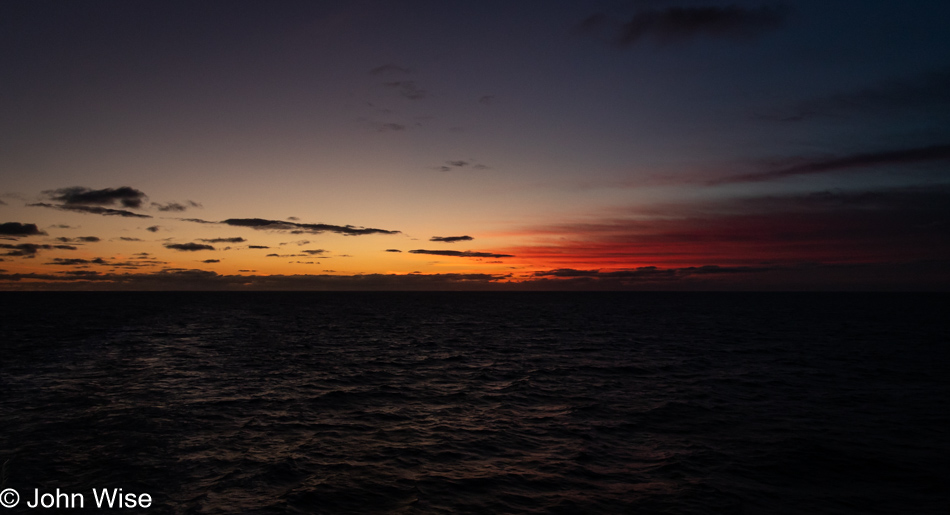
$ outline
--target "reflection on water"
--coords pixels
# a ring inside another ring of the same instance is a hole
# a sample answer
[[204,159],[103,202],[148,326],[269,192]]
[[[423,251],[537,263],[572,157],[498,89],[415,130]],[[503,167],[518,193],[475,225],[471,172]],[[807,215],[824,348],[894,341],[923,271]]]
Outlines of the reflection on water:
[[313,294],[4,294],[3,345],[0,458],[10,461],[6,487],[76,491],[107,487],[151,493],[157,513],[529,513],[626,512],[659,513],[937,513],[942,504],[950,422],[947,325],[936,307],[946,296],[741,294]]

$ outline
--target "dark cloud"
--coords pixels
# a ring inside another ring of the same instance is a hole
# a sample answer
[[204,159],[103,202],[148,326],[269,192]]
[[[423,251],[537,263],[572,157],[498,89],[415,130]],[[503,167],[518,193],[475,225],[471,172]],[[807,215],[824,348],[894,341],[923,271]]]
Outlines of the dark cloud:
[[309,224],[285,221],[270,220],[255,218],[244,218],[242,219],[228,219],[218,223],[231,226],[248,227],[260,230],[274,230],[289,231],[293,234],[301,234],[305,233],[316,234],[328,232],[351,236],[374,234],[397,234],[401,232],[380,229],[349,226],[341,226],[325,224]]
[[164,245],[166,248],[183,251],[215,250],[214,246],[201,244],[190,242],[191,243],[177,244],[166,244]]
[[453,243],[461,241],[471,241],[475,238],[465,235],[463,236],[453,236],[445,237],[435,236],[431,237],[429,241],[434,242],[440,242]]
[[448,172],[454,169],[470,166],[474,169],[481,170],[485,170],[491,168],[485,165],[477,163],[473,160],[447,160],[444,165],[435,168],[443,172]]
[[85,277],[92,276],[96,276],[100,274],[100,273],[96,271],[86,270],[74,270],[72,271],[64,271],[59,273],[75,276]]
[[156,226],[158,225],[154,226],[150,226],[146,228],[147,231],[152,232],[157,232],[160,230],[160,226]]
[[26,224],[14,222],[0,223],[0,235],[18,237],[22,236],[41,235],[45,235],[48,234],[38,229],[37,224]]
[[59,245],[37,244],[23,243],[25,244],[0,244],[0,249],[6,249],[9,251],[1,255],[17,257],[33,257],[37,254],[39,250],[49,250],[53,249],[70,250],[77,250],[76,247],[68,245]]
[[926,186],[865,191],[831,191],[690,203],[656,210],[660,216],[539,228],[531,233],[557,243],[520,246],[502,249],[530,262],[547,263],[551,268],[570,267],[576,263],[615,267],[623,263],[655,262],[667,268],[694,265],[698,262],[734,266],[754,266],[767,262],[903,262],[950,258],[950,186],[930,185]]
[[154,291],[161,290],[175,291],[198,290],[245,290],[268,291],[274,290],[309,291],[424,291],[470,289],[480,290],[491,289],[507,276],[486,274],[438,274],[426,275],[418,274],[398,275],[394,274],[328,275],[220,275],[212,271],[177,269],[168,269],[152,273],[81,275],[53,274],[0,274],[0,282],[6,282],[5,288],[22,281],[22,289],[41,290],[97,289],[110,290]]
[[140,238],[130,237],[119,237],[120,240],[124,241],[135,242],[142,241]]
[[251,249],[267,249],[271,248],[269,246],[259,245],[249,245],[248,248]]
[[[728,6],[696,6],[641,10],[620,26],[619,33],[616,40],[621,46],[631,46],[649,37],[659,44],[681,43],[702,36],[721,39],[749,39],[781,26],[787,16],[787,9],[779,6],[764,6],[757,8],[750,8],[734,5]],[[582,32],[594,32],[611,23],[605,16],[596,14],[584,20],[578,28]]]
[[385,252],[396,253],[401,253],[402,251],[398,249],[386,249]]
[[302,252],[309,255],[320,255],[326,253],[327,251],[323,249],[312,249],[310,250],[304,250],[300,251]]
[[929,117],[936,115],[950,116],[950,67],[906,78],[897,79],[856,90],[847,91],[813,99],[792,107],[778,110],[774,113],[761,116],[762,118],[781,121],[797,121],[824,116],[837,116],[870,113],[919,111]]
[[75,238],[61,237],[55,238],[59,241],[64,243],[79,242],[99,242],[100,238],[93,236],[88,236],[86,237],[79,237]]
[[49,190],[42,192],[52,200],[58,201],[69,206],[79,205],[84,206],[109,206],[118,204],[127,208],[139,208],[147,197],[144,193],[131,187],[124,186],[117,188],[109,188],[97,190],[81,187],[73,187],[54,190]]
[[460,251],[436,250],[428,250],[418,249],[416,250],[410,250],[409,253],[457,257],[475,257],[480,258],[484,257],[493,258],[502,258],[515,257],[514,255],[504,254],[499,254],[484,252]]
[[75,205],[66,204],[62,205],[57,205],[46,203],[26,204],[31,207],[44,207],[68,211],[72,211],[91,214],[97,214],[107,216],[116,216],[142,218],[153,218],[149,215],[139,214],[124,210],[101,207],[97,206]]
[[950,160],[950,144],[911,148],[880,152],[867,153],[824,159],[809,160],[786,167],[763,172],[735,175],[709,181],[708,184],[713,185],[747,182],[759,182],[773,180],[791,176],[813,174],[865,168],[886,165],[897,165],[927,162],[945,161]]
[[210,243],[241,243],[247,241],[242,237],[218,237],[220,238],[206,239],[200,239],[199,241]]
[[163,212],[181,212],[185,211],[189,208],[200,208],[201,205],[193,201],[188,200],[184,204],[176,202],[170,202],[163,204],[152,202],[151,206]]
[[218,259],[207,259],[201,262],[204,263],[209,263],[207,264],[213,263],[217,263],[221,261]]
[[70,266],[91,264],[104,265],[109,264],[102,258],[95,258],[91,260],[76,258],[55,258],[50,262],[45,264],[52,265]]
[[292,221],[297,221],[301,220],[297,217],[295,216],[294,216],[287,217],[287,220]]
[[368,73],[375,75],[398,74],[408,74],[412,73],[412,70],[404,67],[392,64],[384,64],[373,69]]
[[412,100],[417,100],[429,97],[432,95],[427,91],[418,87],[414,81],[396,81],[384,83],[384,86],[395,89],[399,92],[399,94],[405,98]]

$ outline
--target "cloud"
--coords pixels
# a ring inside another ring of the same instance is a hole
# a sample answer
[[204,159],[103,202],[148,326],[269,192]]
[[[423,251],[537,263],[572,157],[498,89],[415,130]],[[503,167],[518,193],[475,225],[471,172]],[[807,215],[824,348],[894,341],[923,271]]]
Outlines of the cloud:
[[31,207],[44,207],[68,211],[72,211],[91,214],[97,214],[105,216],[116,216],[142,218],[153,218],[149,215],[135,213],[125,210],[115,209],[96,206],[76,205],[71,205],[67,204],[61,205],[55,205],[47,203],[26,204]]
[[163,204],[152,202],[151,206],[156,208],[160,211],[165,212],[181,212],[186,211],[189,207],[200,208],[201,204],[189,200],[184,203],[170,202]]
[[77,250],[76,247],[68,245],[59,245],[37,244],[25,243],[23,244],[0,244],[0,249],[6,249],[9,251],[1,255],[16,257],[26,257],[30,258],[35,256],[39,250],[49,250],[53,249],[70,250]]
[[99,242],[100,238],[93,236],[88,236],[84,237],[79,237],[75,238],[61,237],[55,238],[59,241],[64,243],[79,242],[87,243],[85,242]]
[[37,224],[26,224],[14,222],[0,223],[0,235],[18,237],[22,236],[43,235],[48,234],[38,229]]
[[139,190],[125,186],[118,188],[108,188],[97,190],[77,186],[70,188],[61,188],[57,190],[49,190],[42,192],[51,200],[55,200],[69,206],[114,206],[118,202],[122,207],[135,208],[142,207],[142,203],[147,197]]
[[209,245],[199,244],[191,242],[190,243],[178,244],[165,244],[164,246],[167,248],[182,251],[190,251],[211,250],[215,250],[214,246]]
[[856,154],[834,158],[810,160],[783,168],[763,172],[734,175],[709,181],[706,184],[713,185],[750,182],[759,182],[779,179],[790,176],[805,175],[867,168],[885,165],[897,165],[950,160],[950,144],[944,144],[879,152]]
[[311,250],[304,250],[300,251],[302,252],[309,255],[320,255],[326,253],[327,251],[323,249],[313,249]]
[[490,167],[476,162],[473,160],[447,160],[445,164],[435,168],[439,170],[439,171],[446,172],[452,171],[453,169],[462,168],[469,166],[474,169],[479,170],[483,170],[490,169]]
[[271,248],[269,246],[259,245],[249,245],[248,248],[251,249],[267,249]]
[[373,75],[401,74],[408,74],[412,73],[412,70],[404,67],[392,64],[385,64],[372,69],[369,73]]
[[461,257],[475,257],[480,258],[484,257],[495,258],[502,258],[515,257],[514,255],[504,254],[499,254],[484,252],[460,251],[438,250],[427,250],[420,249],[416,250],[410,250],[409,253],[418,254],[422,254],[442,256]]
[[140,238],[130,237],[119,237],[119,240],[124,241],[135,242],[142,241]]
[[154,233],[159,231],[160,230],[160,226],[156,226],[150,226],[146,228],[147,231],[152,232]]
[[835,116],[892,111],[918,110],[929,117],[935,114],[950,115],[950,67],[910,77],[892,80],[860,89],[842,92],[813,99],[792,107],[778,110],[771,114],[763,115],[762,118],[781,121],[798,121],[821,116]]
[[[747,40],[758,36],[765,32],[776,29],[782,25],[787,15],[787,9],[781,6],[765,6],[754,8],[731,5],[729,6],[703,6],[671,7],[660,9],[645,9],[638,12],[619,26],[615,40],[621,46],[631,46],[649,38],[660,44],[682,43],[702,36],[718,39]],[[617,26],[615,22],[602,14],[594,14],[581,22],[577,27],[577,32],[588,34],[601,31],[604,27]]]
[[402,251],[398,249],[386,249],[385,252],[394,253],[401,253]]
[[218,259],[207,259],[201,262],[204,263],[209,263],[207,264],[213,263],[217,263],[221,261]]
[[507,276],[487,274],[409,274],[311,275],[220,275],[215,272],[204,270],[169,269],[151,273],[123,274],[18,274],[0,273],[0,283],[4,283],[4,289],[10,289],[14,284],[22,282],[19,289],[34,290],[80,290],[85,289],[147,291],[211,291],[230,290],[271,291],[276,290],[295,291],[446,291],[463,289],[486,290],[504,280]]
[[395,81],[384,83],[384,86],[397,90],[399,94],[405,98],[412,100],[417,100],[426,98],[432,95],[427,91],[418,87],[414,81]]
[[300,234],[304,233],[317,234],[328,232],[351,236],[374,234],[397,234],[401,232],[372,228],[355,227],[350,225],[342,226],[323,224],[311,224],[255,218],[243,218],[239,219],[228,219],[217,223],[233,226],[246,227],[261,230],[270,230],[289,231],[293,234]]
[[201,239],[199,241],[210,243],[241,243],[247,241],[242,237],[227,237],[225,238]]
[[461,241],[471,241],[475,238],[465,235],[463,236],[455,236],[443,237],[435,236],[431,237],[429,241],[434,242],[440,242],[453,243]]
[[49,265],[70,266],[93,264],[103,265],[110,264],[101,257],[90,260],[79,258],[54,258],[51,262],[45,263]]
[[950,258],[950,186],[926,186],[862,191],[825,191],[813,193],[753,197],[655,207],[653,215],[586,223],[551,225],[509,235],[532,243],[498,250],[518,255],[525,263],[552,268],[625,268],[647,263],[668,268],[716,264],[722,266],[756,266],[766,263],[803,263],[905,262]]

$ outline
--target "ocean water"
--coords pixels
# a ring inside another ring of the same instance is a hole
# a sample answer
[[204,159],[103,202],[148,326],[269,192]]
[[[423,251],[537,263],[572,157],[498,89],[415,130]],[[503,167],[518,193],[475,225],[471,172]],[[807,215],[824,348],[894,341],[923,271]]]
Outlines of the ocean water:
[[[10,513],[333,513],[944,514],[950,508],[950,298],[947,294],[673,293],[0,293],[0,451],[4,488],[15,488],[22,500]],[[93,510],[92,488],[150,494],[149,509]],[[27,508],[36,493],[82,492],[86,510]]]

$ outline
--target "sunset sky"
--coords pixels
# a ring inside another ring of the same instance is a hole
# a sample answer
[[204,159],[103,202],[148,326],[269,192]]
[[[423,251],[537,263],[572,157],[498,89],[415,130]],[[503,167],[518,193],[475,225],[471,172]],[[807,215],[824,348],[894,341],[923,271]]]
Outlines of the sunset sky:
[[948,290],[950,284],[950,2],[874,0],[719,1],[715,0],[539,1],[180,2],[11,0],[0,5],[0,289],[531,289]]

